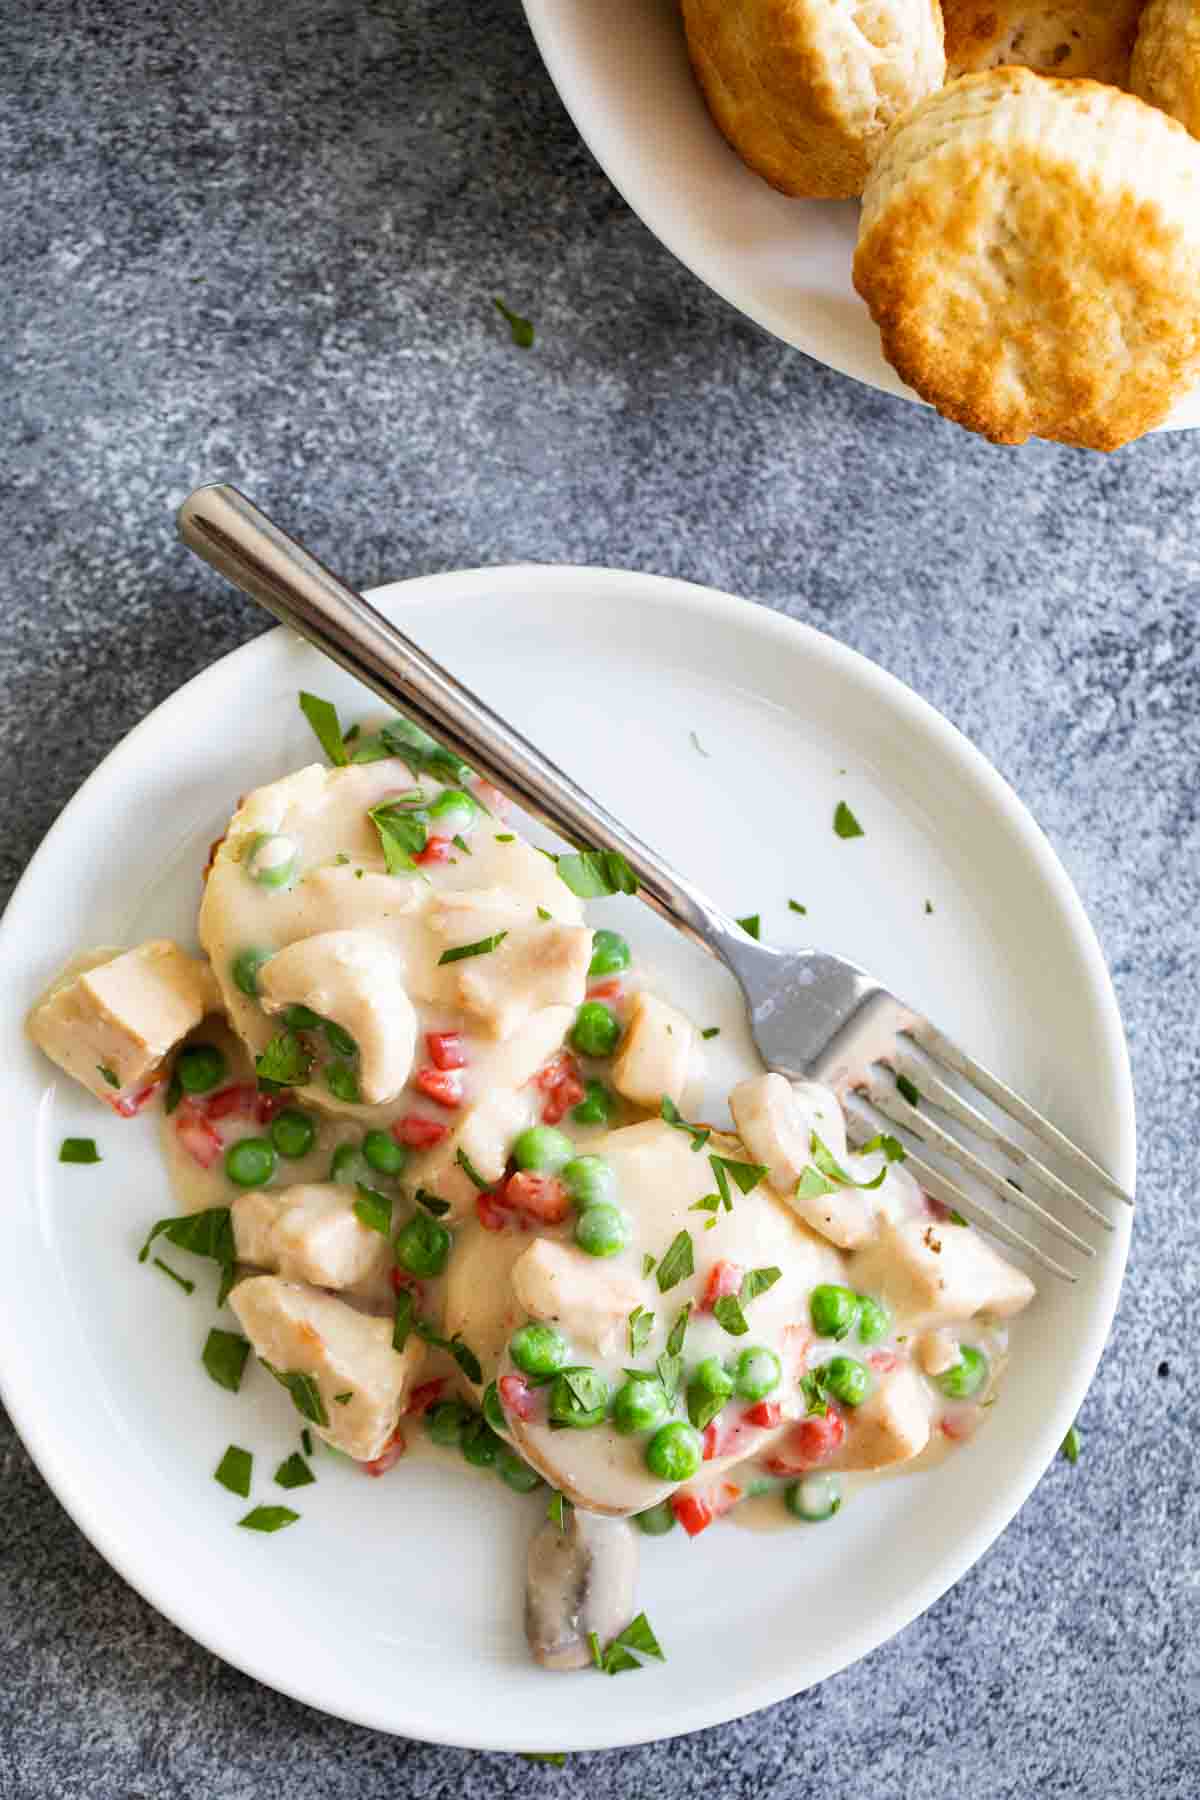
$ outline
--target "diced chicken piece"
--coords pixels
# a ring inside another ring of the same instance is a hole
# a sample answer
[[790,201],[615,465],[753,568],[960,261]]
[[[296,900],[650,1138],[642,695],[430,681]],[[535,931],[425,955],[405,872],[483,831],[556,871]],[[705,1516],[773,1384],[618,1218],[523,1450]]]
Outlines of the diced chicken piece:
[[528,1315],[515,1296],[510,1283],[511,1266],[530,1248],[529,1235],[516,1230],[463,1232],[457,1240],[446,1272],[442,1329],[447,1338],[457,1334],[468,1343],[482,1364],[485,1385],[493,1378],[512,1333],[524,1323]]
[[844,1123],[835,1096],[815,1083],[791,1084],[780,1074],[770,1073],[749,1078],[732,1091],[729,1102],[738,1133],[753,1159],[768,1166],[768,1181],[806,1223],[840,1249],[853,1249],[869,1240],[875,1229],[876,1210],[871,1194],[849,1186],[811,1198],[798,1197],[795,1192],[803,1172],[813,1161],[812,1140],[815,1133],[840,1163],[846,1155]]
[[144,1085],[158,1070],[167,1054],[218,1002],[209,967],[168,939],[158,939],[110,956],[60,981],[30,1015],[28,1028],[35,1042],[59,1066],[99,1098],[111,1103]]
[[528,1317],[560,1324],[575,1345],[606,1355],[620,1347],[630,1311],[644,1298],[644,1284],[628,1271],[609,1267],[580,1250],[547,1238],[536,1239],[514,1265],[511,1274],[512,1290]]
[[590,928],[546,921],[530,926],[531,908],[522,901],[499,890],[481,890],[477,893],[447,895],[430,913],[430,927],[435,937],[452,949],[504,933],[503,941],[493,950],[444,966],[444,1002],[475,1016],[494,1037],[506,1040],[535,1013],[551,1005],[578,1006],[584,998],[592,941]]
[[231,1217],[238,1260],[288,1279],[340,1290],[373,1281],[391,1262],[389,1246],[381,1234],[363,1225],[354,1212],[355,1189],[334,1183],[299,1184],[280,1191],[254,1191],[239,1195],[232,1203]]
[[628,1023],[612,1067],[613,1085],[619,1093],[642,1107],[658,1110],[663,1095],[680,1105],[700,1039],[695,1026],[679,1011],[643,989],[634,996]]
[[390,1101],[401,1091],[412,1069],[417,1033],[417,1017],[405,988],[403,958],[383,938],[368,930],[337,930],[301,938],[269,959],[259,975],[259,995],[265,1011],[278,1013],[297,1003],[337,1023],[356,1041],[359,1053],[359,1081],[363,1102],[372,1105]]
[[914,1218],[883,1226],[877,1244],[858,1258],[855,1275],[864,1292],[885,1291],[896,1312],[948,1321],[966,1320],[981,1312],[1005,1318],[1025,1308],[1037,1291],[1028,1276],[998,1253],[985,1238],[973,1229],[927,1218]]
[[359,1312],[344,1301],[274,1275],[261,1275],[237,1283],[229,1302],[258,1356],[282,1375],[298,1373],[313,1377],[326,1423],[308,1420],[316,1434],[355,1459],[369,1462],[379,1455],[390,1438],[405,1405],[410,1385],[424,1358],[425,1344],[411,1333],[402,1354],[392,1349],[392,1321]]
[[917,1348],[917,1354],[922,1370],[931,1377],[944,1373],[958,1363],[960,1355],[957,1339],[949,1329],[941,1327],[927,1331],[921,1336]]
[[860,1406],[847,1413],[845,1438],[841,1447],[825,1467],[847,1471],[874,1471],[912,1460],[927,1446],[931,1431],[929,1398],[917,1374],[908,1364],[879,1375],[875,1389]]

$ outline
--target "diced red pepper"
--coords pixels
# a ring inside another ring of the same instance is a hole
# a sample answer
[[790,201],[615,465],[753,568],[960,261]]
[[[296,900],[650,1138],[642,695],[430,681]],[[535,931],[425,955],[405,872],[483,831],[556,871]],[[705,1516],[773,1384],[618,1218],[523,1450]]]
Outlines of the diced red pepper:
[[211,1124],[191,1101],[185,1100],[180,1105],[175,1115],[175,1128],[181,1144],[201,1167],[209,1168],[222,1156],[223,1147],[221,1139]]
[[531,1171],[518,1171],[509,1177],[503,1191],[504,1204],[543,1223],[556,1225],[566,1219],[570,1210],[570,1199],[561,1182],[555,1177]]
[[586,1091],[582,1081],[569,1077],[549,1095],[544,1105],[542,1114],[543,1122],[549,1125],[557,1125],[569,1111],[583,1100]]
[[391,1131],[394,1138],[405,1147],[416,1149],[428,1149],[440,1143],[449,1133],[449,1126],[420,1115],[408,1115],[392,1123]]
[[703,1447],[703,1460],[707,1461],[716,1459],[722,1452],[720,1448],[722,1433],[718,1421],[714,1419],[705,1427],[702,1435]]
[[746,1423],[762,1429],[773,1429],[782,1423],[782,1408],[778,1402],[765,1400],[757,1403],[746,1411],[743,1416]]
[[893,1352],[885,1350],[870,1352],[865,1359],[871,1369],[879,1374],[890,1373],[901,1366],[901,1357]]
[[231,1116],[254,1116],[259,1095],[255,1087],[248,1084],[234,1084],[203,1098],[196,1103],[205,1117],[212,1121]]
[[979,1406],[972,1404],[947,1410],[940,1421],[940,1430],[950,1441],[959,1442],[969,1439],[977,1428],[981,1414]]
[[372,1477],[379,1477],[389,1471],[406,1452],[406,1441],[402,1430],[398,1425],[380,1455],[376,1458],[362,1464],[365,1473]]
[[951,1208],[931,1195],[923,1192],[922,1196],[928,1215],[936,1220],[944,1222],[950,1217]]
[[536,1397],[525,1381],[518,1375],[509,1374],[500,1377],[497,1384],[499,1398],[504,1409],[523,1421],[533,1418]]
[[676,1518],[691,1537],[697,1536],[716,1519],[731,1509],[742,1498],[742,1489],[733,1483],[723,1482],[703,1496],[680,1490],[671,1496],[670,1504]]
[[130,1095],[121,1096],[109,1102],[113,1109],[121,1117],[133,1117],[143,1109],[155,1095],[162,1084],[164,1077],[157,1077]]
[[412,1392],[406,1411],[407,1415],[418,1416],[423,1415],[435,1403],[440,1399],[446,1385],[446,1378],[439,1377],[417,1386]]
[[464,1094],[462,1074],[457,1070],[441,1070],[422,1067],[412,1078],[412,1084],[428,1098],[446,1109],[457,1109],[462,1103]]
[[498,1193],[490,1190],[478,1192],[476,1200],[476,1209],[478,1218],[482,1226],[489,1231],[497,1232],[505,1229],[512,1221],[512,1216],[501,1203]]
[[435,834],[428,837],[425,847],[413,858],[414,863],[421,865],[430,865],[445,864],[450,860],[453,847],[451,838]]
[[606,980],[588,989],[587,996],[589,1001],[606,1002],[610,1004],[620,1004],[624,997],[622,984],[620,980],[614,977]]
[[840,1413],[831,1406],[825,1415],[815,1415],[799,1421],[788,1434],[782,1445],[778,1446],[767,1465],[772,1473],[787,1474],[800,1473],[819,1466],[837,1451],[845,1437],[845,1423]]
[[478,780],[475,790],[480,801],[492,816],[502,819],[506,819],[511,809],[511,803],[506,795],[487,780]]
[[432,1032],[425,1035],[430,1058],[436,1069],[441,1071],[460,1069],[467,1065],[468,1060],[461,1032]]
[[722,1258],[710,1270],[705,1291],[700,1306],[700,1311],[712,1311],[715,1303],[718,1299],[739,1294],[744,1273],[741,1266]]
[[534,1084],[546,1095],[542,1116],[544,1122],[551,1125],[558,1124],[568,1111],[584,1098],[585,1089],[576,1060],[567,1051],[559,1051],[533,1079]]

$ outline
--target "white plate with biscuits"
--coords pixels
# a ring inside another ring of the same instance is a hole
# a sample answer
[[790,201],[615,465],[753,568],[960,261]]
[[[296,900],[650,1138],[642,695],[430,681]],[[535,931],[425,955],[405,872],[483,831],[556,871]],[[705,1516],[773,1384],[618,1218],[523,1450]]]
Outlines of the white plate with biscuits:
[[[742,161],[714,124],[689,60],[678,0],[524,0],[528,20],[552,79],[585,142],[622,195],[666,247],[712,288],[759,325],[829,366],[886,392],[917,398],[881,352],[879,331],[854,287],[851,274],[860,210],[855,200],[796,199],[776,190]],[[1165,424],[1172,429],[1200,426],[1200,386],[1180,396]],[[1077,0],[1077,10],[1095,10],[1096,0]],[[1012,5],[988,11],[1013,13]]]

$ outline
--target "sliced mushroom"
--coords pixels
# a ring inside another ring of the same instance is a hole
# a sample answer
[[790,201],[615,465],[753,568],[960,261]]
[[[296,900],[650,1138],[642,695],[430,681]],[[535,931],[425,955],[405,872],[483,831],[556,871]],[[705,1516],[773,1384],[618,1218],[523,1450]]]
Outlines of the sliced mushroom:
[[657,1110],[664,1095],[679,1105],[685,1090],[699,1039],[696,1027],[679,1011],[643,989],[634,996],[626,1030],[612,1068],[613,1085],[619,1093],[639,1105]]
[[587,1667],[592,1659],[588,1639],[593,1632],[603,1646],[625,1628],[633,1615],[639,1550],[634,1529],[625,1520],[602,1518],[573,1507],[566,1515],[564,1528],[548,1519],[536,1533],[529,1547],[526,1598],[526,1634],[534,1659],[547,1670],[570,1671]]
[[357,1043],[359,1054],[359,1084],[364,1104],[380,1104],[396,1098],[412,1070],[418,1021],[405,987],[403,961],[394,948],[372,931],[350,929],[325,932],[297,940],[265,963],[259,978],[259,994],[264,1010],[276,1014],[298,1004],[341,1026]]
[[780,1074],[768,1073],[747,1079],[731,1092],[729,1104],[739,1135],[754,1158],[768,1167],[768,1181],[806,1223],[840,1249],[851,1249],[868,1241],[874,1232],[876,1211],[872,1195],[850,1186],[811,1198],[797,1197],[795,1190],[805,1168],[812,1164],[814,1132],[838,1162],[846,1156],[844,1120],[834,1094],[814,1083],[790,1083]]

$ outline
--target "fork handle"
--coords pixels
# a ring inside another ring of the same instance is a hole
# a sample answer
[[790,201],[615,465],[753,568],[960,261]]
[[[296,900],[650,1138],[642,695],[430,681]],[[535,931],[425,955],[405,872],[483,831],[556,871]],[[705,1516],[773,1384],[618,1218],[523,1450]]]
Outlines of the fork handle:
[[639,896],[677,928],[721,960],[729,962],[738,927],[697,889],[583,790],[523,736],[231,485],[213,484],[194,490],[178,511],[178,529],[183,542],[214,569],[387,702],[436,737],[530,813],[576,847],[619,851],[639,878]]

